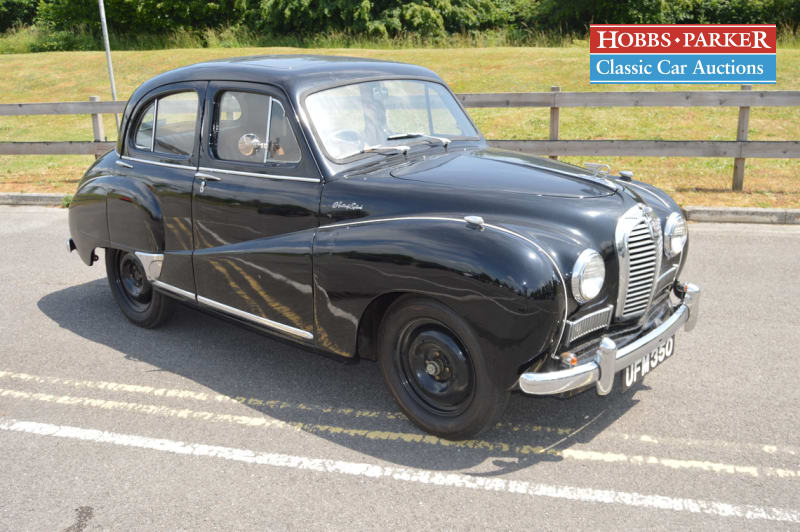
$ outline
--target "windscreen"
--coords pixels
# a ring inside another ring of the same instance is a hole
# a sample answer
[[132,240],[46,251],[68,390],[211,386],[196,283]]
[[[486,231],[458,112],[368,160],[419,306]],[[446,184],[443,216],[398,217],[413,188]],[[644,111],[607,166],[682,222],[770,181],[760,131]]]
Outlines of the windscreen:
[[416,80],[383,80],[346,85],[317,92],[307,97],[305,103],[319,141],[331,159],[341,160],[358,154],[367,147],[408,144],[409,140],[390,140],[391,135],[418,134],[448,138],[452,140],[477,139],[479,135],[463,111],[448,90],[440,84]]

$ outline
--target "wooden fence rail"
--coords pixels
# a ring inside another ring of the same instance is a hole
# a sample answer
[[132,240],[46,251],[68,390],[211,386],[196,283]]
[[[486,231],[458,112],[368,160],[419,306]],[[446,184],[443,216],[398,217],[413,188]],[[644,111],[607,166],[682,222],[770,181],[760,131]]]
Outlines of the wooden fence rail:
[[[752,91],[750,86],[743,86],[741,91],[610,92],[561,92],[559,87],[552,87],[550,92],[530,93],[457,94],[464,107],[479,108],[542,107],[550,109],[549,140],[489,140],[490,145],[537,155],[560,156],[670,156],[734,158],[733,190],[743,190],[745,158],[800,158],[800,140],[786,141],[748,141],[747,137],[750,107],[769,107],[800,106],[800,91]],[[736,141],[592,140],[559,140],[559,110],[563,107],[739,107]],[[98,101],[97,96],[86,102],[72,102],[0,104],[0,116],[92,114],[94,141],[42,142],[0,142],[0,155],[100,154],[115,146],[105,138],[101,114],[122,113],[126,102]]]

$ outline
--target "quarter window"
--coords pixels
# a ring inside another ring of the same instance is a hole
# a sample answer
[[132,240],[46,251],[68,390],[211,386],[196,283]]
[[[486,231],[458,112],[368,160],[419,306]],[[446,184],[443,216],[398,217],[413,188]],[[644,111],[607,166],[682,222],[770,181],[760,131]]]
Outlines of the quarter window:
[[212,150],[218,159],[231,161],[265,163],[296,163],[300,161],[300,149],[283,105],[277,100],[267,95],[237,91],[225,91],[218,96],[214,124],[214,134],[212,138]]
[[163,97],[157,98],[143,113],[135,134],[134,141],[136,148],[148,151],[185,156],[192,155],[196,135],[198,104],[198,97],[196,92],[190,91],[171,94]]
[[135,136],[135,146],[140,149],[148,150],[152,150],[153,144],[153,131],[155,123],[155,101],[149,105],[147,109],[143,114]]

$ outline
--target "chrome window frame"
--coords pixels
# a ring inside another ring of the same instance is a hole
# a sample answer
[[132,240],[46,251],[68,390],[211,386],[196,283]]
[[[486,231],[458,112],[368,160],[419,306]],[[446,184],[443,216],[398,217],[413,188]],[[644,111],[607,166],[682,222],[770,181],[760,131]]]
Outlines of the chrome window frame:
[[[202,118],[202,109],[203,99],[197,89],[193,88],[184,88],[186,89],[167,91],[159,94],[153,98],[154,114],[153,129],[149,148],[136,144],[136,137],[141,124],[141,120],[151,105],[149,105],[135,117],[136,123],[136,127],[131,131],[130,126],[126,134],[129,138],[132,136],[131,142],[127,143],[129,147],[143,153],[148,153],[178,160],[189,160],[196,155],[195,151],[197,147],[196,142],[192,146],[192,152],[188,154],[181,154],[170,152],[155,151],[155,142],[157,131],[159,103],[162,98],[176,94],[187,93],[194,93],[197,100],[197,106],[195,112],[195,117],[194,136],[196,137],[202,129],[202,124],[198,123],[201,116]],[[153,162],[143,160],[141,162]],[[130,150],[125,148],[126,153]],[[130,157],[132,160],[136,157]]]
[[[133,133],[133,140],[132,144],[135,149],[145,151],[153,152],[154,146],[156,124],[157,124],[158,97],[156,97],[151,104],[146,107],[141,113],[135,129]],[[137,139],[139,131],[143,123],[143,120],[151,106],[153,109],[153,122],[152,126],[150,144],[149,148],[138,144]]]

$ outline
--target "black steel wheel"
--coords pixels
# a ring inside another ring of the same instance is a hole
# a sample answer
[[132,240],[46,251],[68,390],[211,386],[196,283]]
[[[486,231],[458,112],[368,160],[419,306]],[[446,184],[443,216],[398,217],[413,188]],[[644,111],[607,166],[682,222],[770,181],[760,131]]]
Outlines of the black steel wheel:
[[134,253],[121,250],[106,249],[106,269],[112,293],[120,308],[127,318],[135,324],[145,328],[155,328],[164,322],[168,316],[171,302],[168,297],[154,290],[152,285],[147,279],[141,263]]
[[408,323],[402,330],[398,341],[395,345],[394,362],[405,386],[413,392],[412,396],[422,408],[439,415],[457,415],[467,408],[474,393],[474,370],[466,351],[460,344],[454,334],[442,324],[430,319],[422,318]]
[[415,297],[404,297],[397,300],[388,311],[379,331],[379,359],[386,382],[397,402],[412,422],[427,431],[451,439],[461,439],[473,436],[485,428],[494,425],[504,410],[508,395],[506,391],[497,388],[491,378],[488,365],[472,332],[460,317],[447,306],[430,299]]

